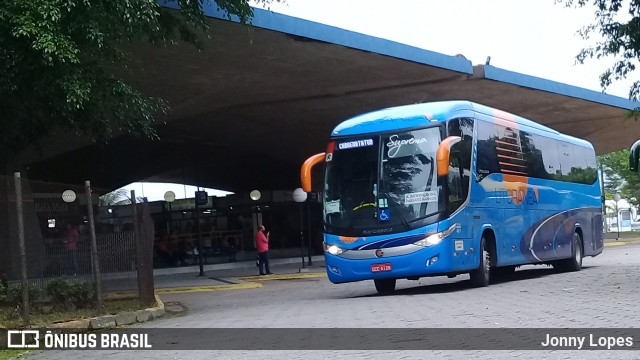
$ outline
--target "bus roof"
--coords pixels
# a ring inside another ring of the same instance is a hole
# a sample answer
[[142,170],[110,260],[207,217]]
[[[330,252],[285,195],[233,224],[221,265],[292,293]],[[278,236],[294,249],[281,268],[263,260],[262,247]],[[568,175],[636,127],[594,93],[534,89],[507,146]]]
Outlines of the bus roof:
[[381,132],[420,127],[431,123],[444,121],[459,116],[464,116],[464,111],[469,112],[469,116],[473,112],[481,113],[507,121],[513,121],[518,124],[528,127],[558,138],[574,143],[593,148],[591,144],[585,140],[562,134],[555,130],[525,118],[486,106],[468,101],[458,100],[415,104],[388,108],[374,111],[356,116],[346,120],[334,128],[331,134],[332,137],[352,136],[362,134]]

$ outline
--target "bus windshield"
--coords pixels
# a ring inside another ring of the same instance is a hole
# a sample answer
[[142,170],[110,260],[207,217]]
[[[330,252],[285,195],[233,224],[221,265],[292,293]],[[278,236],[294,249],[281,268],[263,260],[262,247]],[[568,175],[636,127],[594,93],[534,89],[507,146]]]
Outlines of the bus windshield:
[[441,139],[441,126],[430,127],[430,128],[365,137],[347,139],[336,141],[330,159],[327,163],[324,216],[328,231],[354,235],[363,234],[364,230],[380,227],[386,228],[405,225],[401,230],[407,230],[411,222],[437,213],[442,210],[444,202],[440,201],[440,197],[436,163],[436,152]]

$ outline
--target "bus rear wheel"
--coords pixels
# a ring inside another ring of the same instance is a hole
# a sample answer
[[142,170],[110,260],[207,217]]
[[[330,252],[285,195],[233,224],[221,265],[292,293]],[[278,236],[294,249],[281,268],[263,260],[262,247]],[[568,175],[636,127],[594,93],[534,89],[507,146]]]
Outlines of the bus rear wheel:
[[480,264],[478,268],[470,272],[471,283],[475,287],[484,287],[489,285],[490,279],[490,254],[488,250],[486,238],[485,240],[484,236],[481,240],[481,245]]
[[557,264],[558,270],[570,272],[576,271],[580,271],[582,267],[583,251],[582,247],[582,243],[580,235],[576,232],[573,236],[573,244],[572,255],[569,259],[560,260]]
[[374,283],[377,291],[380,294],[388,294],[394,292],[395,290],[396,283],[396,279],[374,279]]

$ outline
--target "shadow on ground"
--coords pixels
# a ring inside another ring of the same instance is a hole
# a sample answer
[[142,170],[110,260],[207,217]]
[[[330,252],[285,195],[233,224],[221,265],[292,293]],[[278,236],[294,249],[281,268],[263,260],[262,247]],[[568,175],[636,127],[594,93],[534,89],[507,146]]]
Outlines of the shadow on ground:
[[[470,280],[467,277],[466,279],[452,282],[433,284],[429,284],[399,289],[392,293],[383,295],[378,294],[374,291],[370,294],[358,295],[347,298],[362,298],[380,296],[406,296],[449,293],[471,289],[473,288]],[[516,271],[512,274],[492,279],[491,285],[499,285],[505,283],[510,283],[519,281],[523,281],[562,274],[563,272],[556,270],[551,267],[528,269],[521,269]],[[592,266],[582,267],[582,271],[588,271]],[[457,276],[465,277],[465,274]]]

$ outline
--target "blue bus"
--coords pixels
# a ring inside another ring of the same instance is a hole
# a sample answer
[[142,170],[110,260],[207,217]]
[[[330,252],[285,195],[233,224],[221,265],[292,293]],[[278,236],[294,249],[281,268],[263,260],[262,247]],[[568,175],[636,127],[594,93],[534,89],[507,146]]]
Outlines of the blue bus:
[[492,277],[509,275],[518,266],[526,264],[548,264],[564,271],[581,270],[583,256],[597,256],[603,249],[602,193],[594,149],[589,142],[566,135],[522,117],[468,101],[446,101],[389,108],[364,114],[344,121],[333,130],[326,152],[311,156],[303,165],[301,171],[302,189],[312,191],[311,169],[317,164],[325,162],[325,174],[322,192],[325,260],[328,277],[333,284],[373,279],[378,293],[394,292],[397,279],[415,280],[429,276],[453,276],[469,273],[473,286],[488,286]]

